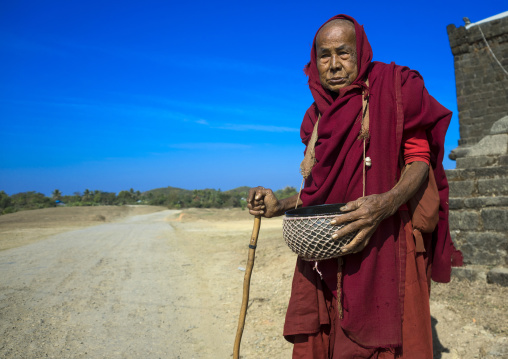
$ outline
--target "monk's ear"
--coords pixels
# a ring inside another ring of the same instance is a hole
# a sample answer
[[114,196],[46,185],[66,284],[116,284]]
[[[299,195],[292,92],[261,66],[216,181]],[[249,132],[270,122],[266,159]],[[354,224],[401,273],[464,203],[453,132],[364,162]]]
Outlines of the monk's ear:
[[305,75],[308,76],[309,76],[311,62],[309,62],[304,66],[303,70]]

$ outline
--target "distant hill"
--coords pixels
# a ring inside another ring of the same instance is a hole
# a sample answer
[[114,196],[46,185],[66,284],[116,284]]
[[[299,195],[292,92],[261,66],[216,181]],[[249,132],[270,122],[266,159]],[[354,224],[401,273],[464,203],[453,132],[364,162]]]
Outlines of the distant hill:
[[[180,194],[191,194],[195,191],[218,191],[214,189],[187,190],[180,188],[168,186],[168,187],[154,189],[143,192],[142,196],[148,195],[150,192],[154,195],[159,195]],[[248,193],[251,187],[246,186],[242,186],[229,190],[225,191],[222,193],[231,194],[241,194]]]
[[154,189],[143,192],[142,191],[142,196],[147,196],[150,194],[155,195],[153,196],[160,195],[165,195],[174,194],[178,195],[183,194],[188,194],[192,193],[192,190],[188,190],[175,187],[168,186],[168,187]]
[[240,186],[242,187],[237,187],[237,188],[226,191],[225,192],[225,193],[236,194],[247,194],[249,191],[251,187],[245,186]]

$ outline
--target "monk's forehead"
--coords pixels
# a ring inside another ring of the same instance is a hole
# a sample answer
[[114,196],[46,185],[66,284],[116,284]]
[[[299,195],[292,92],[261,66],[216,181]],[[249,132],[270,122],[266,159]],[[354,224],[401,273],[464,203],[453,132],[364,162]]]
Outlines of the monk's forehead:
[[343,19],[335,19],[330,21],[324,25],[322,27],[319,31],[316,37],[316,44],[320,41],[323,36],[327,36],[331,34],[336,29],[341,31],[354,39],[356,38],[355,33],[355,27],[353,23],[347,20]]

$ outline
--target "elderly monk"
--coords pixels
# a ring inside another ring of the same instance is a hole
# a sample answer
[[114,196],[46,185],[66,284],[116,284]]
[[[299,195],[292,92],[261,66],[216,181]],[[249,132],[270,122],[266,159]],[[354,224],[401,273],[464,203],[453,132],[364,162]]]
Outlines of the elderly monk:
[[[362,26],[349,16],[338,15],[326,22],[317,32],[311,52],[311,59],[305,70],[314,102],[306,112],[301,127],[302,142],[308,146],[314,127],[319,118],[315,155],[316,161],[300,195],[278,201],[270,189],[259,187],[250,190],[247,204],[251,214],[271,217],[283,215],[285,211],[300,206],[337,203],[346,203],[341,209],[345,214],[334,219],[332,225],[345,225],[334,233],[334,238],[357,232],[352,242],[343,247],[343,265],[339,267],[337,259],[314,262],[297,259],[284,330],[284,337],[294,344],[293,358],[432,358],[432,336],[429,303],[430,278],[442,282],[449,282],[453,256],[459,263],[461,254],[455,251],[449,235],[448,220],[448,186],[442,163],[445,134],[452,114],[427,93],[421,76],[415,71],[392,64],[372,62],[372,51]],[[406,204],[428,178],[429,166],[433,168],[439,192],[439,221],[433,233],[423,233],[416,242]],[[369,129],[362,128],[363,98],[368,99]],[[363,193],[363,155],[371,157],[372,165],[366,169],[365,197]],[[403,116],[403,127],[397,128],[397,115]]]

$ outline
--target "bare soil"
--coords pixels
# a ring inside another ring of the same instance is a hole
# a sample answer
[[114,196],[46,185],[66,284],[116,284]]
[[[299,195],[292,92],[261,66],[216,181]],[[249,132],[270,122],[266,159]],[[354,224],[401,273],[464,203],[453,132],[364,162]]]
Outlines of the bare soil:
[[95,206],[73,207],[59,207],[34,210],[22,211],[6,215],[0,215],[0,251],[6,249],[13,248],[32,243],[56,234],[100,224],[118,221],[129,216],[147,214],[159,211],[165,210],[165,207],[140,205],[128,205],[126,206]]
[[[160,358],[231,358],[242,296],[244,274],[253,219],[247,212],[236,209],[215,210],[191,209],[180,211],[164,211],[160,208],[134,206],[130,207],[87,207],[59,208],[22,212],[0,216],[0,267],[2,280],[0,286],[0,358]],[[431,309],[434,332],[434,357],[443,359],[508,358],[508,289],[481,281],[471,282],[454,280],[448,284],[432,284]],[[248,313],[240,351],[243,358],[291,358],[291,346],[281,336],[296,257],[286,246],[281,236],[281,218],[262,220],[251,284]]]

